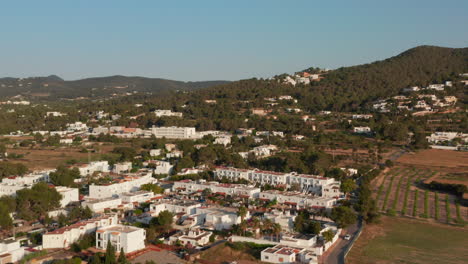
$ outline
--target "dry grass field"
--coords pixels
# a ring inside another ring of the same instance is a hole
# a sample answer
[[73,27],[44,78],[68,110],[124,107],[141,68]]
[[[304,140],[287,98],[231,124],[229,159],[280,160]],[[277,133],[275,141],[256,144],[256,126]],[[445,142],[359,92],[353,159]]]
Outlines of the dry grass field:
[[468,228],[457,227],[405,218],[388,217],[384,216],[379,224],[366,225],[362,234],[348,255],[345,263],[357,264],[417,263],[415,264],[431,263],[458,264],[465,263],[468,258],[468,251],[465,249],[468,242]]

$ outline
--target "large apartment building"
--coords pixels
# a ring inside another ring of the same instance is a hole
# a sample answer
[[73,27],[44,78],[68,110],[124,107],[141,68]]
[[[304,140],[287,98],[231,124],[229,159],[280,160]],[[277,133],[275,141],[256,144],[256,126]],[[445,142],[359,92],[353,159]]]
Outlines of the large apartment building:
[[261,190],[259,188],[242,184],[223,184],[216,182],[206,182],[202,181],[198,182],[187,180],[179,181],[174,182],[173,189],[175,191],[181,190],[191,192],[204,191],[202,190],[209,189],[213,193],[220,193],[218,194],[237,196],[248,198],[257,198]]
[[[344,194],[340,192],[333,192],[337,186],[340,187],[340,182],[332,178],[324,177],[316,175],[298,174],[294,172],[289,173],[285,173],[269,171],[264,171],[256,169],[243,169],[223,167],[218,167],[215,171],[215,176],[219,178],[226,178],[233,181],[243,179],[263,185],[267,184],[274,185],[278,185],[288,187],[298,185],[301,191],[305,193],[311,193],[322,196],[331,197],[339,197]],[[333,190],[331,191],[324,191],[326,190]]]
[[170,127],[152,127],[151,130],[152,135],[153,135],[157,138],[163,138],[163,137],[171,139],[195,139],[200,137],[201,136],[196,133],[195,127],[177,127],[174,126]]

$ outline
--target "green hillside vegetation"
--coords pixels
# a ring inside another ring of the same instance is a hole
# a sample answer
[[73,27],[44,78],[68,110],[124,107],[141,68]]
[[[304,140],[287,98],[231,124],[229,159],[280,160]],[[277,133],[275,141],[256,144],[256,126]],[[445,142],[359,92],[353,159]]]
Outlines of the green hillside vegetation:
[[86,97],[92,98],[99,97],[106,97],[115,93],[120,94],[133,91],[149,93],[158,93],[178,90],[185,91],[196,89],[206,88],[215,85],[227,83],[227,81],[214,81],[186,82],[170,80],[158,78],[133,77],[121,76],[119,75],[106,77],[90,78],[70,81],[66,81],[55,75],[45,77],[38,77],[26,78],[19,81],[18,78],[0,78],[0,88],[0,97],[15,96],[20,94],[24,96],[37,96],[50,99]]

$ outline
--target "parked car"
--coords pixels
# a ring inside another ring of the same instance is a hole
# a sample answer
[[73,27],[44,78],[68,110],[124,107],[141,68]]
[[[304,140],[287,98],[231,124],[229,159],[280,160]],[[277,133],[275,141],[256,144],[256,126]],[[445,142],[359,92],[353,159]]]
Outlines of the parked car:
[[346,240],[350,240],[351,239],[351,235],[347,234],[349,235],[345,235],[344,239]]

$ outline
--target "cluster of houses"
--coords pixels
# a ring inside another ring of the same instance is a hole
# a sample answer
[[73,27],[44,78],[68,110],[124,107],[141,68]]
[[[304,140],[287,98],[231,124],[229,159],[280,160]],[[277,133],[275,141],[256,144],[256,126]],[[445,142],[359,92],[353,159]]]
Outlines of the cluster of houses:
[[373,109],[382,113],[387,113],[393,110],[405,111],[404,110],[413,112],[412,115],[418,116],[442,111],[454,106],[457,102],[457,97],[453,96],[442,96],[440,97],[435,94],[427,93],[431,91],[438,92],[444,91],[446,87],[452,87],[452,82],[448,81],[443,84],[432,84],[425,88],[420,88],[416,86],[403,89],[403,94],[395,96],[391,98],[379,100],[372,105]]
[[468,133],[450,132],[435,132],[426,137],[432,148],[442,149],[455,150],[468,150]]
[[[69,208],[80,205],[84,208],[89,208],[94,214],[93,218],[56,229],[51,229],[43,234],[41,249],[66,249],[86,235],[95,236],[95,249],[105,251],[108,242],[127,253],[137,252],[145,248],[146,230],[130,224],[139,223],[148,224],[163,211],[172,212],[178,231],[165,238],[165,243],[196,247],[201,247],[209,244],[215,230],[229,230],[235,225],[239,225],[243,220],[252,218],[250,205],[245,215],[239,215],[237,205],[223,206],[205,200],[210,194],[244,200],[275,201],[276,204],[292,209],[312,208],[329,210],[344,196],[339,187],[341,183],[331,178],[293,173],[282,173],[252,169],[244,169],[217,167],[214,171],[214,176],[221,180],[228,179],[232,181],[247,180],[251,184],[231,184],[215,182],[184,180],[172,182],[165,182],[160,186],[165,186],[162,195],[140,189],[143,184],[157,184],[158,180],[152,176],[156,169],[148,167],[132,173],[132,164],[127,161],[110,166],[107,161],[97,161],[92,163],[71,165],[78,169],[81,179],[76,179],[77,184],[86,177],[105,178],[103,182],[90,184],[86,195],[80,195],[78,188],[49,185],[61,194],[60,209],[47,213],[54,218],[61,214],[67,215]],[[263,217],[281,225],[284,231],[271,249],[262,251],[262,261],[271,262],[286,251],[279,249],[296,248],[294,259],[309,258],[315,261],[327,248],[322,242],[317,241],[321,235],[305,238],[293,232],[293,224],[296,216],[288,211],[266,211]],[[54,170],[35,172],[24,176],[11,177],[3,179],[0,185],[0,195],[14,195],[19,189],[32,187],[37,182],[50,182],[49,174]],[[14,262],[20,260],[27,252],[25,247],[18,246],[17,240],[1,241],[0,252],[4,252],[1,261]],[[297,188],[293,191],[262,190],[260,186],[267,184],[287,188]],[[133,211],[143,203],[148,205],[146,210],[139,215],[123,214]],[[250,237],[232,236],[231,241],[249,241]],[[337,237],[340,231],[331,224],[323,229],[333,228]]]
[[305,85],[309,84],[314,81],[319,81],[324,78],[323,76],[323,72],[319,73],[315,73],[315,74],[307,72],[298,72],[297,74],[291,75],[281,76],[278,80],[279,82],[292,85],[294,86],[298,84],[305,84]]

